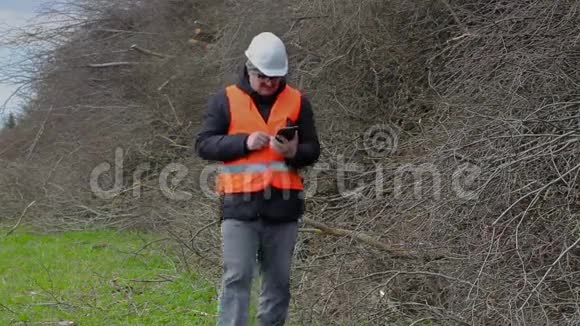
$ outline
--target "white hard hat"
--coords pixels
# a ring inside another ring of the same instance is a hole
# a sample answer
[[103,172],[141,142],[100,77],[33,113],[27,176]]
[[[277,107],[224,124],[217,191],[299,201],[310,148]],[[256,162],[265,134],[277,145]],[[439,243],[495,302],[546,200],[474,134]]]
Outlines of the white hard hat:
[[268,32],[263,32],[254,37],[245,53],[245,54],[249,61],[265,75],[271,77],[285,76],[288,71],[288,60],[285,46],[281,39],[272,33]]

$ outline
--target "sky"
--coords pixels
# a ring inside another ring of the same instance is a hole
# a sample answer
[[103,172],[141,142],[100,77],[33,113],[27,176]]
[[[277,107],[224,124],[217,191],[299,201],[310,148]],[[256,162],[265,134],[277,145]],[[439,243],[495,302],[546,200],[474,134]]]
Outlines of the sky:
[[[42,5],[47,0],[0,0],[0,32],[2,36],[6,35],[6,31],[15,27],[21,27],[27,24],[31,19],[33,19]],[[19,61],[22,57],[22,49],[16,48],[11,48],[0,44],[0,66],[4,67]],[[0,111],[4,103],[12,93],[16,90],[17,86],[10,84],[0,84]],[[12,99],[7,106],[7,110],[14,110],[18,105],[18,99]]]

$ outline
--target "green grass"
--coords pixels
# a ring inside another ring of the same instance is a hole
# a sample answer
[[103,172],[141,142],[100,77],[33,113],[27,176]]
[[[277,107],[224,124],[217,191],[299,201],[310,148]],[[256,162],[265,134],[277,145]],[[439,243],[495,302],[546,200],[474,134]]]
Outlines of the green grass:
[[107,230],[92,232],[72,232],[49,235],[36,235],[19,231],[8,236],[0,229],[0,325],[59,325],[54,322],[73,321],[75,326],[82,325],[214,325],[217,306],[217,294],[215,286],[194,273],[185,273],[176,263],[177,259],[163,247],[163,241],[153,242],[155,237],[138,233]]
[[[74,322],[74,326],[145,325],[216,325],[217,290],[213,284],[194,273],[186,272],[179,266],[171,248],[166,248],[164,241],[157,236],[134,232],[122,232],[111,230],[63,233],[43,235],[19,231],[5,237],[7,229],[0,226],[0,325],[67,325],[67,321]],[[257,325],[256,310],[259,288],[259,279],[253,282],[249,325]],[[352,325],[342,322],[336,322],[331,325]],[[416,325],[432,325],[429,320]],[[300,324],[288,322],[288,326]]]

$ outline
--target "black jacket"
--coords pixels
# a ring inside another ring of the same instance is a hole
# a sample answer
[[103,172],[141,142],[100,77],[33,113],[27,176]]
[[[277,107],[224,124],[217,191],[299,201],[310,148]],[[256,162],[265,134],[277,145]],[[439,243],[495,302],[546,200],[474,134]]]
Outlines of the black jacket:
[[[286,197],[283,191],[274,188],[270,188],[263,191],[246,194],[228,194],[222,197],[222,219],[252,220],[261,219],[270,222],[296,221],[304,212],[304,199],[303,192],[294,190],[286,191]],[[227,162],[247,155],[249,151],[246,145],[247,134],[227,135],[230,121],[229,102],[224,88],[222,90],[210,98],[203,120],[202,127],[197,136],[195,147],[198,155],[204,160]],[[320,146],[318,138],[311,104],[306,97],[302,96],[300,114],[296,123],[299,128],[299,143],[296,155],[293,159],[287,159],[286,163],[290,166],[299,169],[313,164],[318,160],[320,153]],[[279,90],[274,95],[267,97],[261,96],[252,89],[249,82],[246,68],[244,67],[237,85],[242,90],[250,95],[263,118],[267,120],[276,98],[286,85],[286,80],[282,81]]]

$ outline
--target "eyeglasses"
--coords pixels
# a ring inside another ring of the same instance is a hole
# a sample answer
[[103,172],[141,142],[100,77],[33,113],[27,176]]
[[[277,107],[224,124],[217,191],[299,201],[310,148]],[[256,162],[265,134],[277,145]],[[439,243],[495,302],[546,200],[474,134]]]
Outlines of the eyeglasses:
[[282,77],[270,77],[265,75],[261,73],[252,73],[256,76],[261,80],[273,81],[274,82],[278,81],[282,79]]

